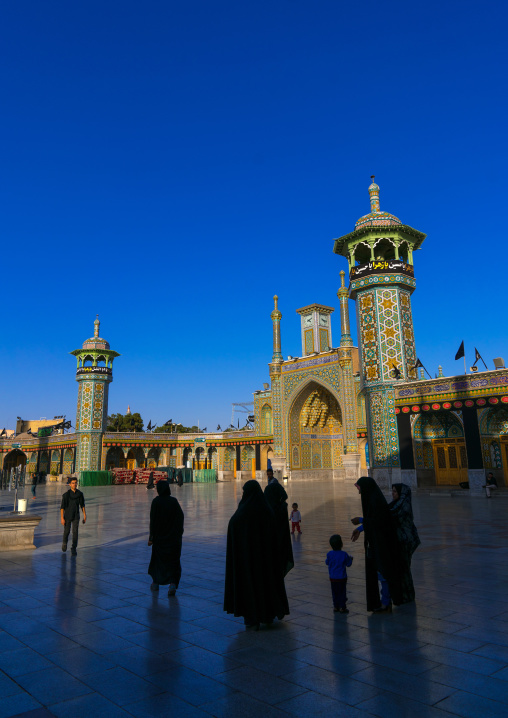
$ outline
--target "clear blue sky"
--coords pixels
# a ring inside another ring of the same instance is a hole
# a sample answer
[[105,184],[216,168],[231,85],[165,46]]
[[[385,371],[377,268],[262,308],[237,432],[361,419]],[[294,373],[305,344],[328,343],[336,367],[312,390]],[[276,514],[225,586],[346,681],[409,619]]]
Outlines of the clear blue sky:
[[[346,260],[332,254],[333,238],[351,231],[357,218],[369,211],[368,187],[372,173],[381,187],[381,207],[429,235],[414,260],[417,283],[413,306],[418,354],[433,375],[441,362],[447,375],[463,369],[453,356],[464,338],[469,365],[477,345],[491,368],[494,355],[508,357],[506,326],[506,241],[507,108],[506,3],[461,1],[414,3],[286,0],[88,1],[5,0],[0,7],[1,88],[0,225],[2,254],[0,291],[2,311],[0,427],[13,427],[17,414],[27,418],[65,414],[74,419],[76,402],[75,359],[67,354],[91,335],[96,312],[101,315],[101,333],[119,353],[110,392],[110,412],[140,411],[146,422],[171,419],[213,428],[230,421],[231,402],[248,401],[267,378],[272,348],[271,311],[274,292],[281,297],[283,355],[301,353],[298,308],[314,301],[337,307],[336,293]],[[339,312],[333,315],[334,344],[339,340]]]

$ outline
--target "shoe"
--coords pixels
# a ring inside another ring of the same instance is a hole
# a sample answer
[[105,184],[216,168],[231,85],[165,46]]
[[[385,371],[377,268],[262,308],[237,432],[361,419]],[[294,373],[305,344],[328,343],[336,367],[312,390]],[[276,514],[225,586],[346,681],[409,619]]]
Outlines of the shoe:
[[67,551],[67,543],[62,543],[62,551],[65,552]]
[[169,587],[168,592],[168,596],[174,596],[176,593],[177,588],[175,584],[170,584]]
[[392,605],[391,603],[386,606],[383,606],[383,605],[379,608],[374,610],[373,613],[392,613]]
[[71,548],[71,554],[72,556],[76,556],[77,554],[77,550],[75,548]]
[[341,609],[337,608],[334,607],[333,611],[336,612],[340,612]]
[[339,611],[339,613],[343,614],[347,614],[349,613],[349,609],[345,608],[340,608]]
[[159,589],[159,584],[152,582],[151,586],[150,587],[151,591],[158,591]]

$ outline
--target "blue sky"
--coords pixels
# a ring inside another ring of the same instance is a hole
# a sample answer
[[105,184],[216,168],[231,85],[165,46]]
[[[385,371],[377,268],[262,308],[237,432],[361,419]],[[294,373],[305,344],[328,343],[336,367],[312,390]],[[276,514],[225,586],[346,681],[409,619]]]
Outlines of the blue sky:
[[[146,422],[170,419],[214,428],[229,423],[232,402],[248,401],[267,378],[272,349],[271,311],[275,292],[281,298],[283,355],[301,353],[298,308],[314,301],[337,307],[336,293],[346,260],[332,254],[333,238],[351,231],[357,218],[369,211],[368,184],[373,173],[381,189],[381,207],[429,235],[414,259],[417,282],[413,308],[418,354],[433,376],[440,362],[448,375],[463,368],[453,357],[463,338],[470,365],[477,345],[491,369],[493,356],[508,356],[504,314],[506,285],[504,221],[507,164],[506,3],[497,2],[362,2],[283,0],[240,3],[231,0],[172,2],[6,0],[0,8],[1,88],[0,213],[3,327],[0,344],[1,377],[0,426],[13,427],[17,414],[27,418],[65,414],[74,419],[77,392],[74,358],[68,354],[91,335],[96,312],[101,315],[101,333],[119,353],[110,390],[110,412],[140,411]],[[338,311],[332,316],[335,345],[340,328]]]

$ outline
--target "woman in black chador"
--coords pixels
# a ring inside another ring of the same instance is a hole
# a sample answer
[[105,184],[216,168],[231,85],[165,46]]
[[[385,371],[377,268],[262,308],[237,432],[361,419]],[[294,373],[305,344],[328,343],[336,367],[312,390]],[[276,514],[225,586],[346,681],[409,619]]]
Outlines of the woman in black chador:
[[257,481],[251,479],[243,486],[243,495],[237,510],[230,520],[228,524],[224,610],[237,616],[243,616],[246,626],[258,628],[260,623],[271,624],[275,617],[281,619],[290,612],[283,577],[274,548],[276,540],[276,528],[274,515],[263,494],[261,487]]
[[289,526],[288,507],[287,501],[288,496],[284,488],[274,476],[272,470],[268,468],[267,473],[268,483],[264,490],[264,495],[275,516],[276,529],[277,539],[274,547],[277,553],[279,564],[283,577],[294,567],[294,559]]
[[159,481],[157,485],[158,496],[152,500],[150,515],[150,533],[148,545],[152,547],[152,554],[148,572],[153,581],[150,589],[155,591],[159,590],[159,585],[169,585],[168,596],[175,595],[181,576],[181,567],[180,560],[184,527],[184,514],[177,499],[171,496],[170,487],[167,481]]
[[[401,553],[396,531],[395,523],[385,498],[375,481],[369,477],[361,477],[355,485],[358,489],[361,497],[363,516],[352,519],[353,524],[360,525],[353,533],[352,540],[356,541],[363,530],[364,534],[367,611],[376,612],[391,612],[393,603],[398,605],[404,602],[402,587],[402,575],[404,568],[404,560]],[[381,584],[381,597],[380,597],[378,580]]]
[[404,562],[402,577],[403,603],[414,600],[415,596],[414,586],[411,571],[411,561],[413,553],[421,543],[413,518],[411,491],[410,487],[404,484],[401,483],[392,485],[392,493],[393,499],[388,506],[395,521],[396,532]]

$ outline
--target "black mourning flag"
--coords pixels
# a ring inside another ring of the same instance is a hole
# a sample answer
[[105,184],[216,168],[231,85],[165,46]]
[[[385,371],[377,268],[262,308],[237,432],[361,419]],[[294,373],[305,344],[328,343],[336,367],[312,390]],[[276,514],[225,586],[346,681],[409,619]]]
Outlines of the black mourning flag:
[[455,356],[455,360],[457,360],[465,356],[464,341],[462,341],[460,346]]
[[488,369],[486,364],[481,355],[476,347],[475,348],[475,359],[474,366],[480,360],[481,360],[485,367],[485,369]]
[[217,427],[217,431],[221,431],[221,428],[220,423]]
[[415,370],[420,367],[423,368],[425,368],[424,367],[420,359],[418,357],[416,363],[413,368]]

